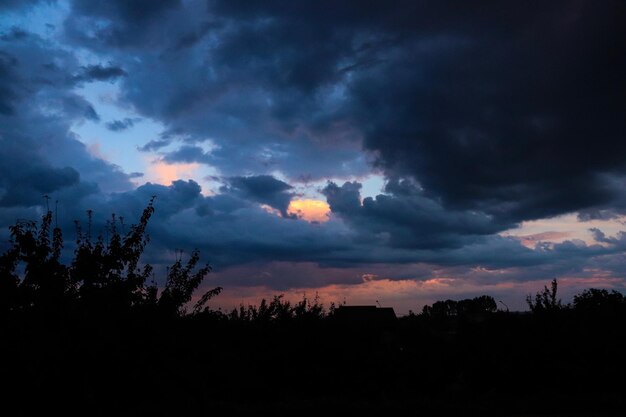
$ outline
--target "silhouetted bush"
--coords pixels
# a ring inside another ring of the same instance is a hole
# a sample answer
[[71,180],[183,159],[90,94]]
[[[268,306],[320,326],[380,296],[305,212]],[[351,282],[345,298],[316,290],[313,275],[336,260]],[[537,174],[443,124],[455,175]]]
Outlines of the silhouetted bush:
[[335,304],[331,303],[327,311],[322,303],[321,304],[317,294],[312,301],[305,296],[299,301],[292,305],[291,302],[283,300],[284,295],[276,295],[269,304],[266,299],[262,299],[259,305],[251,305],[245,306],[242,304],[230,312],[227,317],[233,321],[247,322],[261,324],[287,322],[293,320],[301,321],[308,320],[320,320],[332,316],[335,310]]
[[[99,314],[117,313],[137,308],[151,308],[170,315],[181,315],[186,313],[185,307],[210,269],[208,265],[195,270],[199,260],[199,253],[194,251],[184,266],[180,258],[169,268],[164,288],[160,293],[155,283],[146,284],[154,271],[150,264],[140,264],[140,258],[149,240],[146,230],[154,210],[153,199],[143,211],[138,224],[132,225],[127,233],[122,236],[117,227],[118,220],[114,214],[106,226],[107,240],[100,234],[94,241],[91,237],[91,211],[88,212],[88,232],[84,233],[77,221],[77,240],[73,258],[67,266],[61,260],[63,245],[62,231],[57,227],[51,230],[52,212],[48,211],[42,218],[40,225],[32,221],[22,221],[10,227],[11,247],[0,258],[0,310],[4,315],[28,310],[39,310],[51,312],[72,308]],[[219,287],[205,292],[193,311],[199,311],[207,301],[221,291]]]
[[546,285],[542,291],[536,293],[534,299],[529,295],[527,296],[526,301],[530,309],[534,313],[552,312],[560,310],[564,308],[560,299],[557,299],[557,290],[558,284],[556,279],[552,279],[550,289]]
[[574,310],[585,313],[596,314],[600,313],[607,314],[611,313],[615,314],[623,312],[626,310],[626,298],[620,293],[614,290],[610,291],[603,289],[590,288],[573,297],[573,306]]
[[491,296],[484,295],[471,299],[464,299],[459,301],[449,300],[435,302],[432,306],[425,305],[421,313],[426,316],[437,317],[451,317],[464,316],[470,314],[478,314],[493,313],[498,309],[495,300]]

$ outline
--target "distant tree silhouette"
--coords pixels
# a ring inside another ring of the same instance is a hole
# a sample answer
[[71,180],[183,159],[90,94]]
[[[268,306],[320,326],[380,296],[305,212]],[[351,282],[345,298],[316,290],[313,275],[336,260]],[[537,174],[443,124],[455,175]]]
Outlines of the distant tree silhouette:
[[470,299],[460,300],[457,307],[461,314],[476,313],[492,313],[497,310],[497,306],[496,302],[492,296],[483,295]]
[[448,317],[457,315],[457,302],[453,300],[446,300],[444,301],[438,301],[432,304],[432,306],[426,305],[423,307],[422,312],[423,315],[433,317]]
[[493,297],[484,295],[470,299],[465,299],[457,301],[453,300],[437,301],[431,306],[425,305],[422,310],[422,315],[433,317],[450,317],[463,316],[469,314],[492,313],[497,310],[497,305]]
[[526,302],[533,313],[551,312],[560,310],[564,308],[560,299],[557,299],[557,290],[558,284],[556,279],[553,279],[549,288],[545,285],[543,290],[535,294],[534,300],[529,294],[526,298]]
[[573,301],[573,306],[574,310],[586,313],[614,313],[626,310],[626,299],[622,294],[617,291],[613,290],[610,292],[605,289],[599,289],[591,288],[585,290],[579,294],[574,296]]

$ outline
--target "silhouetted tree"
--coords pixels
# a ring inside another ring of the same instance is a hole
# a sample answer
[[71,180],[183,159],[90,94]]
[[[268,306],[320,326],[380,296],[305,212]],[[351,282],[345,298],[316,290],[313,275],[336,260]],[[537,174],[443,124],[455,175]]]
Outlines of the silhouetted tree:
[[550,312],[560,310],[564,308],[560,299],[557,299],[557,290],[558,284],[556,279],[552,279],[549,290],[545,285],[543,290],[535,294],[534,300],[529,294],[526,298],[526,302],[533,313]]
[[[74,287],[69,279],[68,268],[60,262],[60,256],[63,245],[62,237],[60,229],[55,227],[51,232],[52,213],[49,211],[43,216],[40,228],[32,221],[20,221],[10,227],[11,247],[0,258],[0,288],[3,294],[0,298],[0,307],[3,311],[20,310],[27,308],[45,308],[54,305],[58,308],[66,296],[74,295]],[[18,272],[19,266],[23,266],[21,278]]]
[[[210,269],[208,265],[195,270],[199,260],[199,252],[194,250],[185,266],[179,258],[168,270],[165,286],[160,295],[156,284],[145,284],[154,271],[150,264],[140,265],[140,258],[150,239],[146,232],[148,223],[154,211],[154,196],[143,211],[138,224],[132,225],[127,233],[122,236],[117,227],[118,220],[114,214],[105,229],[107,240],[101,235],[94,240],[91,236],[92,211],[88,211],[88,232],[83,234],[80,223],[76,222],[77,240],[73,258],[69,266],[64,265],[60,260],[64,242],[61,231],[57,226],[51,231],[52,212],[48,210],[43,216],[39,228],[35,221],[21,221],[10,227],[11,246],[0,258],[0,311],[4,313],[29,309],[41,309],[57,311],[67,304],[80,305],[82,310],[102,313],[126,311],[135,307],[151,306],[169,314],[180,315],[186,313],[185,306]],[[199,311],[210,298],[220,293],[221,287],[216,287],[201,296],[193,311]]]
[[495,312],[498,309],[495,301],[492,296],[483,295],[472,299],[465,299],[457,301],[452,300],[438,301],[431,306],[425,305],[422,311],[422,315],[432,317],[451,317],[462,316],[468,314],[491,313]]
[[573,301],[573,306],[574,310],[587,313],[614,313],[626,310],[626,299],[622,294],[617,291],[613,290],[610,292],[605,289],[599,289],[591,288],[585,290],[579,294],[574,296]]
[[432,306],[424,305],[422,312],[425,315],[433,317],[447,317],[456,316],[458,312],[457,309],[457,302],[453,300],[447,299],[449,300],[435,302]]
[[[186,314],[185,306],[191,299],[193,293],[211,269],[209,265],[206,265],[195,272],[194,271],[199,259],[199,253],[196,249],[192,254],[184,267],[181,259],[177,259],[173,265],[168,270],[165,287],[158,301],[158,306],[168,312],[179,314]],[[194,312],[200,311],[205,303],[211,298],[221,292],[222,288],[218,287],[206,292],[195,305]]]
[[460,300],[457,306],[458,314],[470,314],[489,313],[494,313],[497,309],[497,305],[493,297],[485,295],[481,295],[472,299],[468,299]]

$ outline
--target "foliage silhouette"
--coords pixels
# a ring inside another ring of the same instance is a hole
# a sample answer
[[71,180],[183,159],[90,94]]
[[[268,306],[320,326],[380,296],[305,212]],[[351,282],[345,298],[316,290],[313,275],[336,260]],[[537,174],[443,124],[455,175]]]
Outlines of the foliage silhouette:
[[257,324],[284,323],[294,320],[302,322],[306,320],[310,321],[319,320],[332,317],[335,311],[335,304],[331,303],[328,311],[322,304],[317,294],[311,302],[305,294],[301,300],[292,305],[291,302],[284,300],[284,295],[282,294],[273,297],[272,301],[268,303],[267,299],[262,299],[259,306],[253,305],[244,306],[242,303],[238,308],[233,309],[227,316],[229,320],[233,321],[253,323]]
[[626,298],[620,293],[614,290],[610,291],[610,292],[605,289],[599,289],[591,288],[585,290],[579,294],[574,296],[573,301],[573,306],[574,310],[583,312],[589,314],[618,314],[626,311]]
[[[69,265],[64,265],[61,259],[63,244],[62,232],[57,226],[51,230],[52,212],[48,210],[42,218],[39,228],[34,221],[19,222],[10,228],[11,246],[0,258],[0,311],[4,314],[31,309],[55,312],[71,307],[95,314],[121,313],[132,309],[147,308],[156,309],[167,315],[184,315],[186,305],[211,268],[207,265],[196,270],[199,259],[199,252],[194,250],[185,265],[180,258],[169,268],[164,288],[160,293],[155,283],[145,284],[154,272],[150,264],[141,265],[140,259],[149,241],[147,230],[148,223],[154,211],[154,196],[143,211],[138,224],[132,225],[127,233],[122,235],[118,229],[117,222],[124,223],[113,214],[105,229],[107,240],[101,234],[94,241],[91,236],[92,211],[88,211],[88,233],[83,233],[80,223],[76,222],[77,236],[73,259]],[[207,301],[221,292],[220,287],[209,290],[200,298],[193,311],[199,311]],[[24,274],[20,278],[21,268]]]
[[556,279],[552,279],[550,289],[545,285],[543,291],[537,292],[534,299],[529,294],[526,298],[526,301],[530,309],[533,313],[541,313],[558,311],[564,308],[560,299],[557,299],[557,290],[558,284]]
[[449,317],[464,316],[470,314],[477,314],[492,313],[497,310],[497,306],[493,297],[484,295],[470,299],[466,299],[458,301],[451,300],[439,301],[435,302],[432,306],[425,305],[421,313],[426,316],[437,317]]

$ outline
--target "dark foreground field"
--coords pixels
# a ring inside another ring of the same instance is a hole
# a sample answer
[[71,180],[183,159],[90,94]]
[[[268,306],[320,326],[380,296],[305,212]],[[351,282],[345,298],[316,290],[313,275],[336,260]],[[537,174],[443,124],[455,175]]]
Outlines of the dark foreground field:
[[448,317],[413,316],[375,325],[305,313],[298,317],[275,314],[254,318],[232,318],[209,312],[186,317],[168,317],[136,312],[103,317],[73,311],[4,318],[1,353],[4,404],[11,403],[27,409],[35,407],[84,410],[90,414],[133,415],[141,413],[205,415],[220,411],[303,412],[333,410],[429,415],[474,412],[489,415],[618,413],[625,409],[624,312],[585,313],[570,309],[538,315],[499,312]]
[[291,304],[279,298],[224,314],[205,307],[204,303],[221,292],[219,287],[204,294],[194,308],[185,309],[209,268],[197,267],[198,257],[196,253],[186,262],[179,260],[170,268],[164,285],[146,284],[152,270],[138,261],[147,241],[145,230],[153,208],[149,205],[139,223],[123,236],[112,228],[106,241],[80,235],[71,262],[63,262],[60,230],[50,230],[50,212],[39,227],[30,222],[12,227],[12,246],[0,259],[0,403],[7,415],[55,414],[77,412],[86,415],[226,415],[263,412],[270,414],[453,415],[623,415],[625,408],[626,301],[621,293],[590,289],[576,296],[571,305],[562,305],[556,295],[557,283],[528,299],[530,313],[498,312],[493,298],[485,296],[470,300],[437,302],[419,313],[397,319],[386,309],[324,308],[313,299]]

